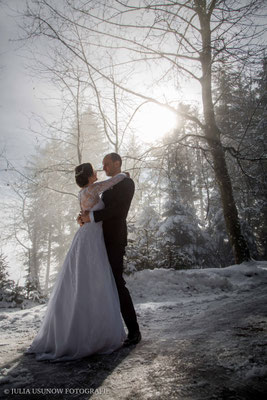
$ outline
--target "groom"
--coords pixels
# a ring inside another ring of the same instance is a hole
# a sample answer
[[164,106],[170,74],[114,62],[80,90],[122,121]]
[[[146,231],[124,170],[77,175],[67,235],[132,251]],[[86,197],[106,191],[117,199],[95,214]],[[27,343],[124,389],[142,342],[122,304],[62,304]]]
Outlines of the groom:
[[[89,214],[85,214],[80,217],[83,223],[103,221],[103,230],[106,248],[109,260],[116,283],[120,301],[121,312],[126,325],[128,329],[128,336],[123,345],[128,346],[138,343],[141,339],[141,335],[137,321],[136,315],[132,300],[123,277],[123,258],[127,244],[127,230],[126,219],[134,193],[135,188],[133,180],[129,178],[126,178],[103,193],[102,199],[105,205],[105,209],[90,212]],[[112,177],[121,172],[122,159],[117,153],[110,153],[105,156],[103,160],[103,169],[108,177]]]

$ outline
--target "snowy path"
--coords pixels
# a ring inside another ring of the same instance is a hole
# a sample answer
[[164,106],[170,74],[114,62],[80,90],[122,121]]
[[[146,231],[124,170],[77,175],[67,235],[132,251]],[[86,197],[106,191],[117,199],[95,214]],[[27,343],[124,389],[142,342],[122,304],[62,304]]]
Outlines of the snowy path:
[[[108,356],[96,356],[74,362],[62,363],[36,362],[33,356],[23,356],[23,351],[30,343],[37,329],[44,311],[45,306],[38,306],[31,309],[15,311],[5,310],[0,314],[1,330],[0,351],[2,380],[0,386],[0,394],[3,399],[99,399],[107,400],[124,399],[179,399],[183,400],[212,399],[232,400],[253,399],[262,400],[266,398],[267,385],[267,272],[253,264],[241,267],[237,266],[221,270],[168,271],[164,270],[144,271],[129,279],[129,286],[133,294],[142,329],[143,341],[133,349],[122,349]],[[46,394],[35,394],[39,390]],[[47,394],[50,389],[55,394]]]

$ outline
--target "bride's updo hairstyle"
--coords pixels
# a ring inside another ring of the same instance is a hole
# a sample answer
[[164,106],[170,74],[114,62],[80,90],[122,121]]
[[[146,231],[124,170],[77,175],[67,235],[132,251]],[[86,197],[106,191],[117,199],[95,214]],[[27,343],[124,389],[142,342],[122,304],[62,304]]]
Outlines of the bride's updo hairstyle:
[[83,187],[88,184],[88,178],[92,176],[93,174],[93,168],[91,164],[89,163],[85,163],[81,164],[75,168],[75,178],[76,182],[79,187]]

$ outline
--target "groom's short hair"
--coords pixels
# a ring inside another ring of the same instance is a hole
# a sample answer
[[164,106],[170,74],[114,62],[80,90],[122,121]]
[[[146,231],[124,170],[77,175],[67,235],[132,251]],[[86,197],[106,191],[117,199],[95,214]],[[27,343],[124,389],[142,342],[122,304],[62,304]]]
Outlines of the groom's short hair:
[[118,154],[114,152],[107,154],[106,157],[109,156],[111,158],[113,162],[118,161],[120,162],[120,167],[122,164],[122,160],[119,154]]

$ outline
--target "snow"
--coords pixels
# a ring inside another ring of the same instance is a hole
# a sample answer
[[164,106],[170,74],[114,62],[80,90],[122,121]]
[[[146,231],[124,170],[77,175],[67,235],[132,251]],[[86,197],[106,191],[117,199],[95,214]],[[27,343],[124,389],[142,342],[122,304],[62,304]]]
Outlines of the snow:
[[209,296],[221,294],[227,291],[237,292],[240,290],[248,290],[263,282],[266,282],[267,275],[264,269],[265,263],[256,263],[251,262],[219,269],[220,268],[182,270],[164,269],[144,270],[132,275],[127,279],[128,284],[138,303],[141,298],[141,303],[171,301],[175,301],[179,298],[193,296],[197,299],[200,296]]
[[[0,318],[0,357],[1,361],[0,392],[3,399],[15,394],[14,390],[30,390],[23,395],[29,395],[34,388],[54,388],[54,393],[60,393],[55,390],[64,388],[63,394],[41,394],[42,398],[118,399],[241,399],[263,398],[267,388],[266,344],[267,322],[267,262],[254,261],[223,268],[180,270],[163,269],[143,270],[126,277],[128,287],[132,295],[144,339],[136,347],[122,349],[108,356],[95,356],[67,363],[36,362],[33,356],[22,355],[35,336],[45,312],[46,305],[35,305],[26,309],[1,309]],[[21,391],[19,398],[24,398]],[[35,393],[32,398],[39,398]],[[92,389],[89,396],[88,388]]]

